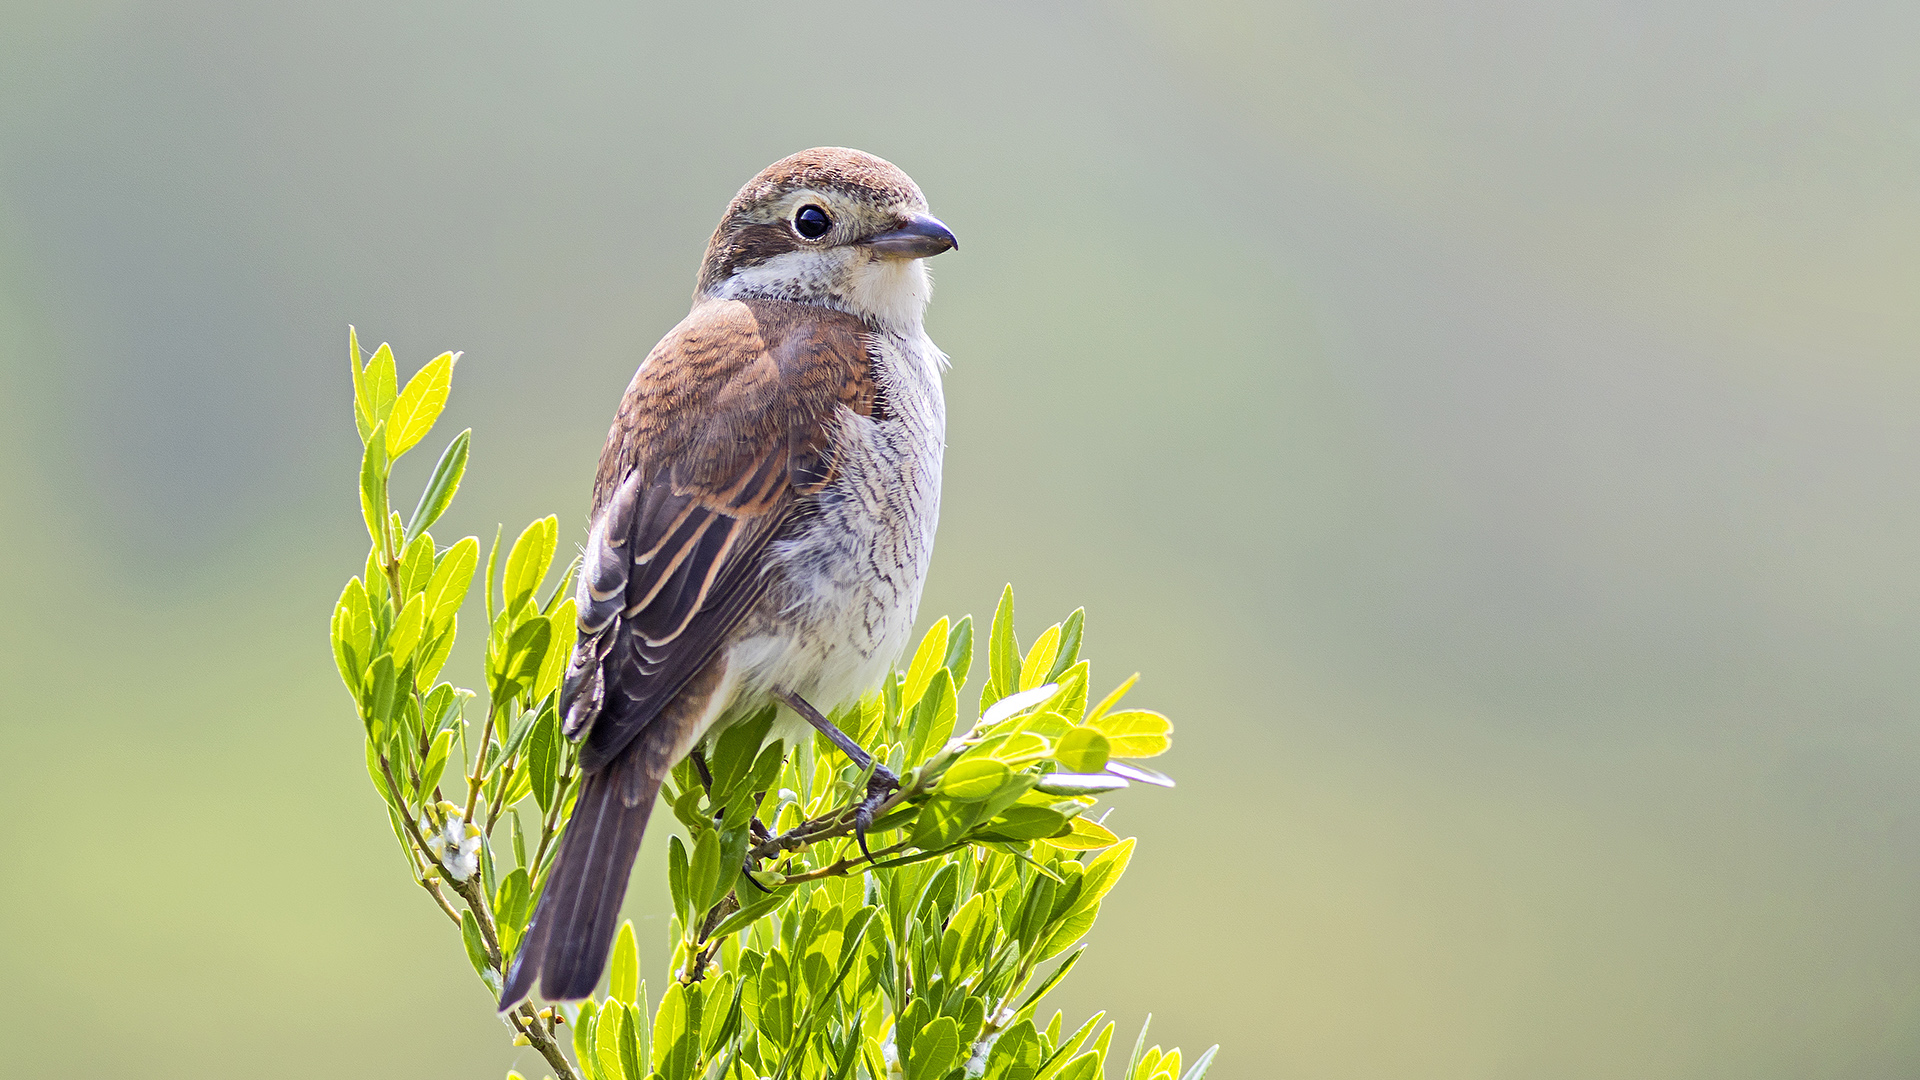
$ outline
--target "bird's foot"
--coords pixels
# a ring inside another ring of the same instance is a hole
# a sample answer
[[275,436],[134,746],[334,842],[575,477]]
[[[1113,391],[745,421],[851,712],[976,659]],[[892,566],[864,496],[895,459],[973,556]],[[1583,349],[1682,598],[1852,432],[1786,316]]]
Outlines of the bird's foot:
[[870,863],[873,858],[866,839],[866,834],[872,824],[879,809],[893,793],[900,789],[900,779],[887,767],[876,762],[867,784],[866,795],[855,808],[853,819],[855,836],[859,846]]
[[[771,832],[757,816],[751,819],[749,825],[749,838],[757,846],[773,839]],[[765,894],[772,895],[771,891],[761,884],[754,875],[758,869],[756,864],[759,860],[750,855],[746,858],[742,876],[758,890]]]

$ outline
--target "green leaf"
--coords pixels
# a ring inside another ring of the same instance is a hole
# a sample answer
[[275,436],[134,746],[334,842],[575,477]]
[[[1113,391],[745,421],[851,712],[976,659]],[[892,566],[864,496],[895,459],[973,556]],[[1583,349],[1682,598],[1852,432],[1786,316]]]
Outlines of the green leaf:
[[837,1061],[828,1080],[853,1080],[856,1074],[855,1067],[862,1045],[863,1018],[855,1015],[850,1032],[845,1033]]
[[1039,1068],[1044,1056],[1039,1035],[1030,1019],[1024,1019],[1008,1029],[995,1041],[986,1063],[985,1080],[1032,1080]]
[[467,465],[470,449],[471,429],[465,429],[452,440],[439,459],[406,528],[406,535],[410,538],[420,535],[432,526],[444,513],[457,493]]
[[1068,1038],[1058,1044],[1053,1054],[1043,1066],[1039,1076],[1041,1080],[1053,1080],[1062,1068],[1078,1050],[1092,1031],[1104,1018],[1104,1012],[1097,1012]]
[[1057,654],[1045,681],[1058,681],[1062,675],[1078,661],[1084,631],[1085,611],[1084,607],[1075,609],[1063,623]]
[[881,690],[883,719],[888,725],[896,722],[901,714],[901,678],[895,674],[891,674],[882,680]]
[[667,1080],[683,1080],[690,1076],[698,1053],[697,1034],[692,1025],[686,987],[678,981],[670,981],[656,1013],[652,1038],[652,1063],[654,1070]]
[[392,351],[388,344],[382,343],[368,361],[363,374],[363,384],[366,388],[369,405],[367,420],[369,433],[387,419],[391,412],[396,396],[397,379]]
[[384,739],[392,722],[399,696],[396,671],[391,654],[383,653],[371,664],[363,708],[369,731],[377,738]]
[[1054,757],[1073,772],[1086,773],[1096,772],[1104,767],[1109,756],[1109,742],[1105,735],[1095,728],[1083,726],[1075,728],[1061,737],[1055,748]]
[[560,745],[561,735],[556,711],[543,710],[529,736],[527,746],[529,773],[533,794],[544,816],[549,812],[558,793],[559,766],[562,750]]
[[1146,1041],[1152,1018],[1152,1013],[1147,1013],[1125,1068],[1122,1074],[1122,1080],[1135,1080],[1136,1073],[1146,1048]]
[[946,655],[949,632],[948,620],[943,617],[934,624],[923,638],[909,666],[906,681],[902,691],[901,708],[910,708],[917,704],[933,679],[934,672],[941,669]]
[[398,793],[390,789],[381,768],[375,741],[370,735],[366,742],[366,758],[369,775],[377,791],[390,806],[402,813],[407,813],[403,800]]
[[986,914],[989,894],[975,893],[956,911],[941,937],[941,966],[943,974],[949,983],[957,982],[962,972],[970,968],[973,958],[970,954],[977,951],[982,936],[990,921]]
[[688,923],[689,929],[695,929],[693,922],[699,919],[716,899],[712,895],[720,879],[721,839],[717,830],[705,829],[696,839],[689,869],[688,884],[689,896],[694,906]]
[[539,672],[549,648],[552,635],[551,623],[545,616],[531,615],[513,631],[503,654],[497,656],[493,673],[497,682],[496,697],[505,698],[531,688]]
[[416,666],[416,689],[424,692],[431,686],[447,660],[456,637],[457,615],[451,617],[448,626],[436,635],[424,650],[419,654]]
[[544,658],[533,683],[532,698],[536,701],[546,697],[559,687],[571,655],[577,632],[576,600],[569,596],[547,618],[552,638],[546,648]]
[[421,788],[424,799],[431,794],[443,774],[449,758],[454,732],[450,729],[440,731],[434,736],[421,768]]
[[983,708],[1018,689],[1018,675],[1020,667],[1020,653],[1014,631],[1014,602],[1012,586],[1008,584],[1004,589],[994,615],[990,630],[988,655],[990,680],[983,692]]
[[960,1047],[957,1025],[952,1017],[942,1016],[935,1019],[919,1031],[913,1040],[905,1075],[906,1080],[941,1080],[956,1064]]
[[1109,739],[1111,756],[1126,758],[1152,757],[1165,752],[1171,745],[1170,734],[1172,726],[1168,718],[1159,713],[1146,710],[1126,710],[1107,713],[1087,725],[1104,734]]
[[1025,998],[1015,1011],[1015,1015],[1030,1015],[1030,1010],[1049,992],[1065,978],[1084,954],[1084,949],[1070,955],[1054,970],[1042,984]]
[[364,670],[371,659],[373,623],[370,599],[363,581],[357,577],[349,581],[336,605],[334,640],[336,645],[336,658],[348,687],[357,697],[361,691]]
[[1096,903],[1089,907],[1072,911],[1048,934],[1036,953],[1037,959],[1043,962],[1070,947],[1082,938],[1091,927],[1097,917],[1100,905]]
[[644,1021],[630,1012],[620,1001],[610,999],[604,1002],[599,1012],[594,1034],[594,1058],[601,1076],[610,1080],[645,1080],[627,1072],[621,1054],[622,1029],[627,1025]]
[[1213,1060],[1220,1048],[1219,1044],[1215,1044],[1202,1054],[1202,1055],[1180,1080],[1203,1080],[1208,1071]]
[[1086,865],[1076,906],[1085,906],[1098,902],[1115,884],[1128,865],[1136,842],[1134,838],[1127,838],[1116,843]]
[[510,952],[509,941],[517,942],[522,934],[529,911],[530,896],[527,869],[517,867],[501,881],[495,899],[495,912],[496,927],[502,938],[503,952]]
[[639,963],[636,937],[632,920],[626,920],[622,925],[615,940],[611,959],[609,997],[629,1005],[637,1005]]
[[971,615],[961,617],[949,633],[947,654],[942,664],[950,671],[955,687],[963,686],[969,676],[973,654],[973,620]]
[[689,887],[689,859],[685,845],[678,835],[669,835],[669,886],[676,914],[684,926],[691,923],[692,902]]
[[470,691],[457,690],[449,684],[442,684],[426,694],[423,703],[425,730],[436,734],[443,730],[449,729],[460,719],[465,699],[472,696]]
[[1171,777],[1136,763],[1117,761],[1109,761],[1106,771],[1114,775],[1136,782],[1146,783],[1168,788],[1177,786]]
[[389,414],[386,434],[389,458],[397,459],[419,442],[433,426],[444,408],[450,389],[451,375],[459,353],[443,353],[420,369],[397,396]]
[[982,743],[981,750],[988,756],[1012,766],[1045,759],[1049,756],[1053,748],[1046,738],[1032,732],[1023,731],[1010,733]]
[[1056,686],[1050,684],[1015,693],[1000,699],[984,712],[976,724],[976,729],[985,730],[1024,710],[1048,701],[1058,691]]
[[394,628],[389,637],[389,645],[395,666],[403,667],[412,659],[414,650],[419,644],[426,627],[426,605],[423,597],[415,596],[405,607],[395,622]]
[[1065,1067],[1055,1074],[1053,1080],[1091,1080],[1100,1074],[1100,1056],[1097,1052],[1089,1051],[1071,1060]]
[[578,1014],[569,1016],[569,1023],[572,1028],[572,1044],[576,1061],[580,1064],[586,1080],[598,1080],[598,1072],[595,1066],[593,1048],[593,1034],[598,1010],[595,1002],[590,998],[580,1001]]
[[1049,708],[1032,713],[1020,719],[1013,727],[1015,731],[1030,732],[1043,736],[1047,739],[1057,739],[1065,735],[1076,726],[1067,716],[1056,710]]
[[1070,823],[1073,830],[1066,836],[1048,838],[1046,842],[1056,847],[1068,850],[1096,850],[1106,848],[1118,843],[1118,837],[1103,826],[1084,817],[1074,817]]
[[709,760],[712,789],[711,802],[718,807],[731,801],[740,785],[750,778],[763,742],[775,719],[775,710],[767,708],[725,728],[714,742]]
[[500,621],[497,617],[494,606],[494,584],[496,580],[496,566],[502,532],[502,527],[497,525],[495,538],[490,548],[486,568],[486,574],[483,584],[483,598],[490,628],[498,629]]
[[1119,702],[1122,698],[1140,679],[1140,674],[1137,672],[1125,679],[1121,684],[1098,703],[1088,714],[1084,722],[1088,724],[1095,723]]
[[939,790],[942,795],[963,802],[986,800],[1012,779],[1012,771],[1005,762],[989,757],[968,757],[954,764],[941,778]]
[[977,839],[1018,842],[1040,839],[1056,835],[1069,825],[1065,815],[1046,807],[1018,805],[1008,808],[985,826],[985,831]]
[[961,802],[945,797],[935,797],[926,803],[915,820],[911,838],[911,844],[926,851],[943,849],[954,843],[981,819],[984,804],[976,802]]
[[351,379],[355,402],[354,414],[359,435],[364,444],[371,434],[373,425],[371,404],[363,372],[363,366],[355,328],[350,324],[349,333]]
[[548,572],[557,542],[558,528],[556,516],[550,515],[530,523],[513,545],[507,560],[503,585],[503,611],[515,613],[531,599]]
[[1075,724],[1082,722],[1088,699],[1088,684],[1090,673],[1090,663],[1084,659],[1067,668],[1055,681],[1060,687],[1058,695],[1050,704],[1050,708],[1068,718]]
[[435,568],[435,549],[431,536],[420,536],[412,540],[402,552],[398,574],[403,594],[396,599],[396,603],[407,601],[422,592],[428,583]]
[[1028,652],[1020,668],[1018,689],[1027,690],[1047,682],[1059,649],[1061,626],[1055,625],[1043,632]]
[[477,565],[478,547],[477,538],[469,536],[456,543],[440,557],[424,593],[427,603],[430,623],[437,628],[446,628],[463,603],[472,582]]
[[912,765],[923,761],[951,737],[957,717],[957,702],[955,698],[953,677],[943,668],[936,670],[926,691],[915,706],[908,726],[911,742],[907,749],[906,763]]
[[623,1022],[619,1027],[618,1052],[622,1072],[631,1078],[644,1076],[647,1056],[643,1047],[647,1040],[643,1033],[646,1026],[644,1014],[629,1002],[622,1006]]
[[1093,795],[1129,787],[1129,780],[1106,773],[1087,773],[1055,772],[1040,777],[1034,789],[1044,794],[1060,796],[1078,796]]
[[471,910],[463,910],[461,914],[461,934],[469,960],[477,973],[484,979],[491,973],[485,946],[480,930]]
[[718,904],[733,890],[744,865],[746,852],[751,842],[750,827],[742,803],[741,812],[733,816],[740,824],[720,831],[720,844],[719,873],[715,884],[709,893],[707,903],[709,908]]
[[[369,439],[364,451],[360,479],[360,490],[363,515],[375,551],[383,558],[388,551],[388,539],[384,527],[388,519],[387,482],[389,463],[385,450],[386,444],[383,436]],[[384,429],[376,424],[375,435],[380,436]]]

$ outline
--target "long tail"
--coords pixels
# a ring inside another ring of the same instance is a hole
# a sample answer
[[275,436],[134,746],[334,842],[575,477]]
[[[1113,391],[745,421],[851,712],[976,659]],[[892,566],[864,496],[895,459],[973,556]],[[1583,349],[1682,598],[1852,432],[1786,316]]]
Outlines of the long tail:
[[603,972],[617,927],[617,919],[635,858],[664,772],[651,767],[638,739],[607,767],[585,776],[560,847],[502,991],[499,1008],[504,1011],[528,995],[538,979],[543,997],[551,1002],[588,998]]

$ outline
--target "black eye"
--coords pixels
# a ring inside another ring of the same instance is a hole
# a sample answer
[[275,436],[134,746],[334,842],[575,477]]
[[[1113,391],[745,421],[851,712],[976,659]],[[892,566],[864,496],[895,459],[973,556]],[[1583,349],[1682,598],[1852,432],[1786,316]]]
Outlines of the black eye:
[[797,233],[805,239],[814,240],[824,236],[831,227],[831,220],[825,211],[817,206],[809,205],[802,208],[795,214],[793,224]]

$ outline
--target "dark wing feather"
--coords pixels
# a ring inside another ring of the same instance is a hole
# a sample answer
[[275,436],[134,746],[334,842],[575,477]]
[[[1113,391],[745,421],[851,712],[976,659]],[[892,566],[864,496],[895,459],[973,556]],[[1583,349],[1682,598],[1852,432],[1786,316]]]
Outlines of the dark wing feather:
[[702,304],[651,353],[629,388],[602,456],[591,532],[579,584],[580,637],[560,704],[569,735],[586,738],[581,764],[589,771],[604,767],[652,723],[664,704],[704,666],[768,585],[762,553],[805,498],[832,478],[829,432],[847,411],[870,414],[875,396],[864,328],[857,319],[820,308],[786,303],[717,301]]

